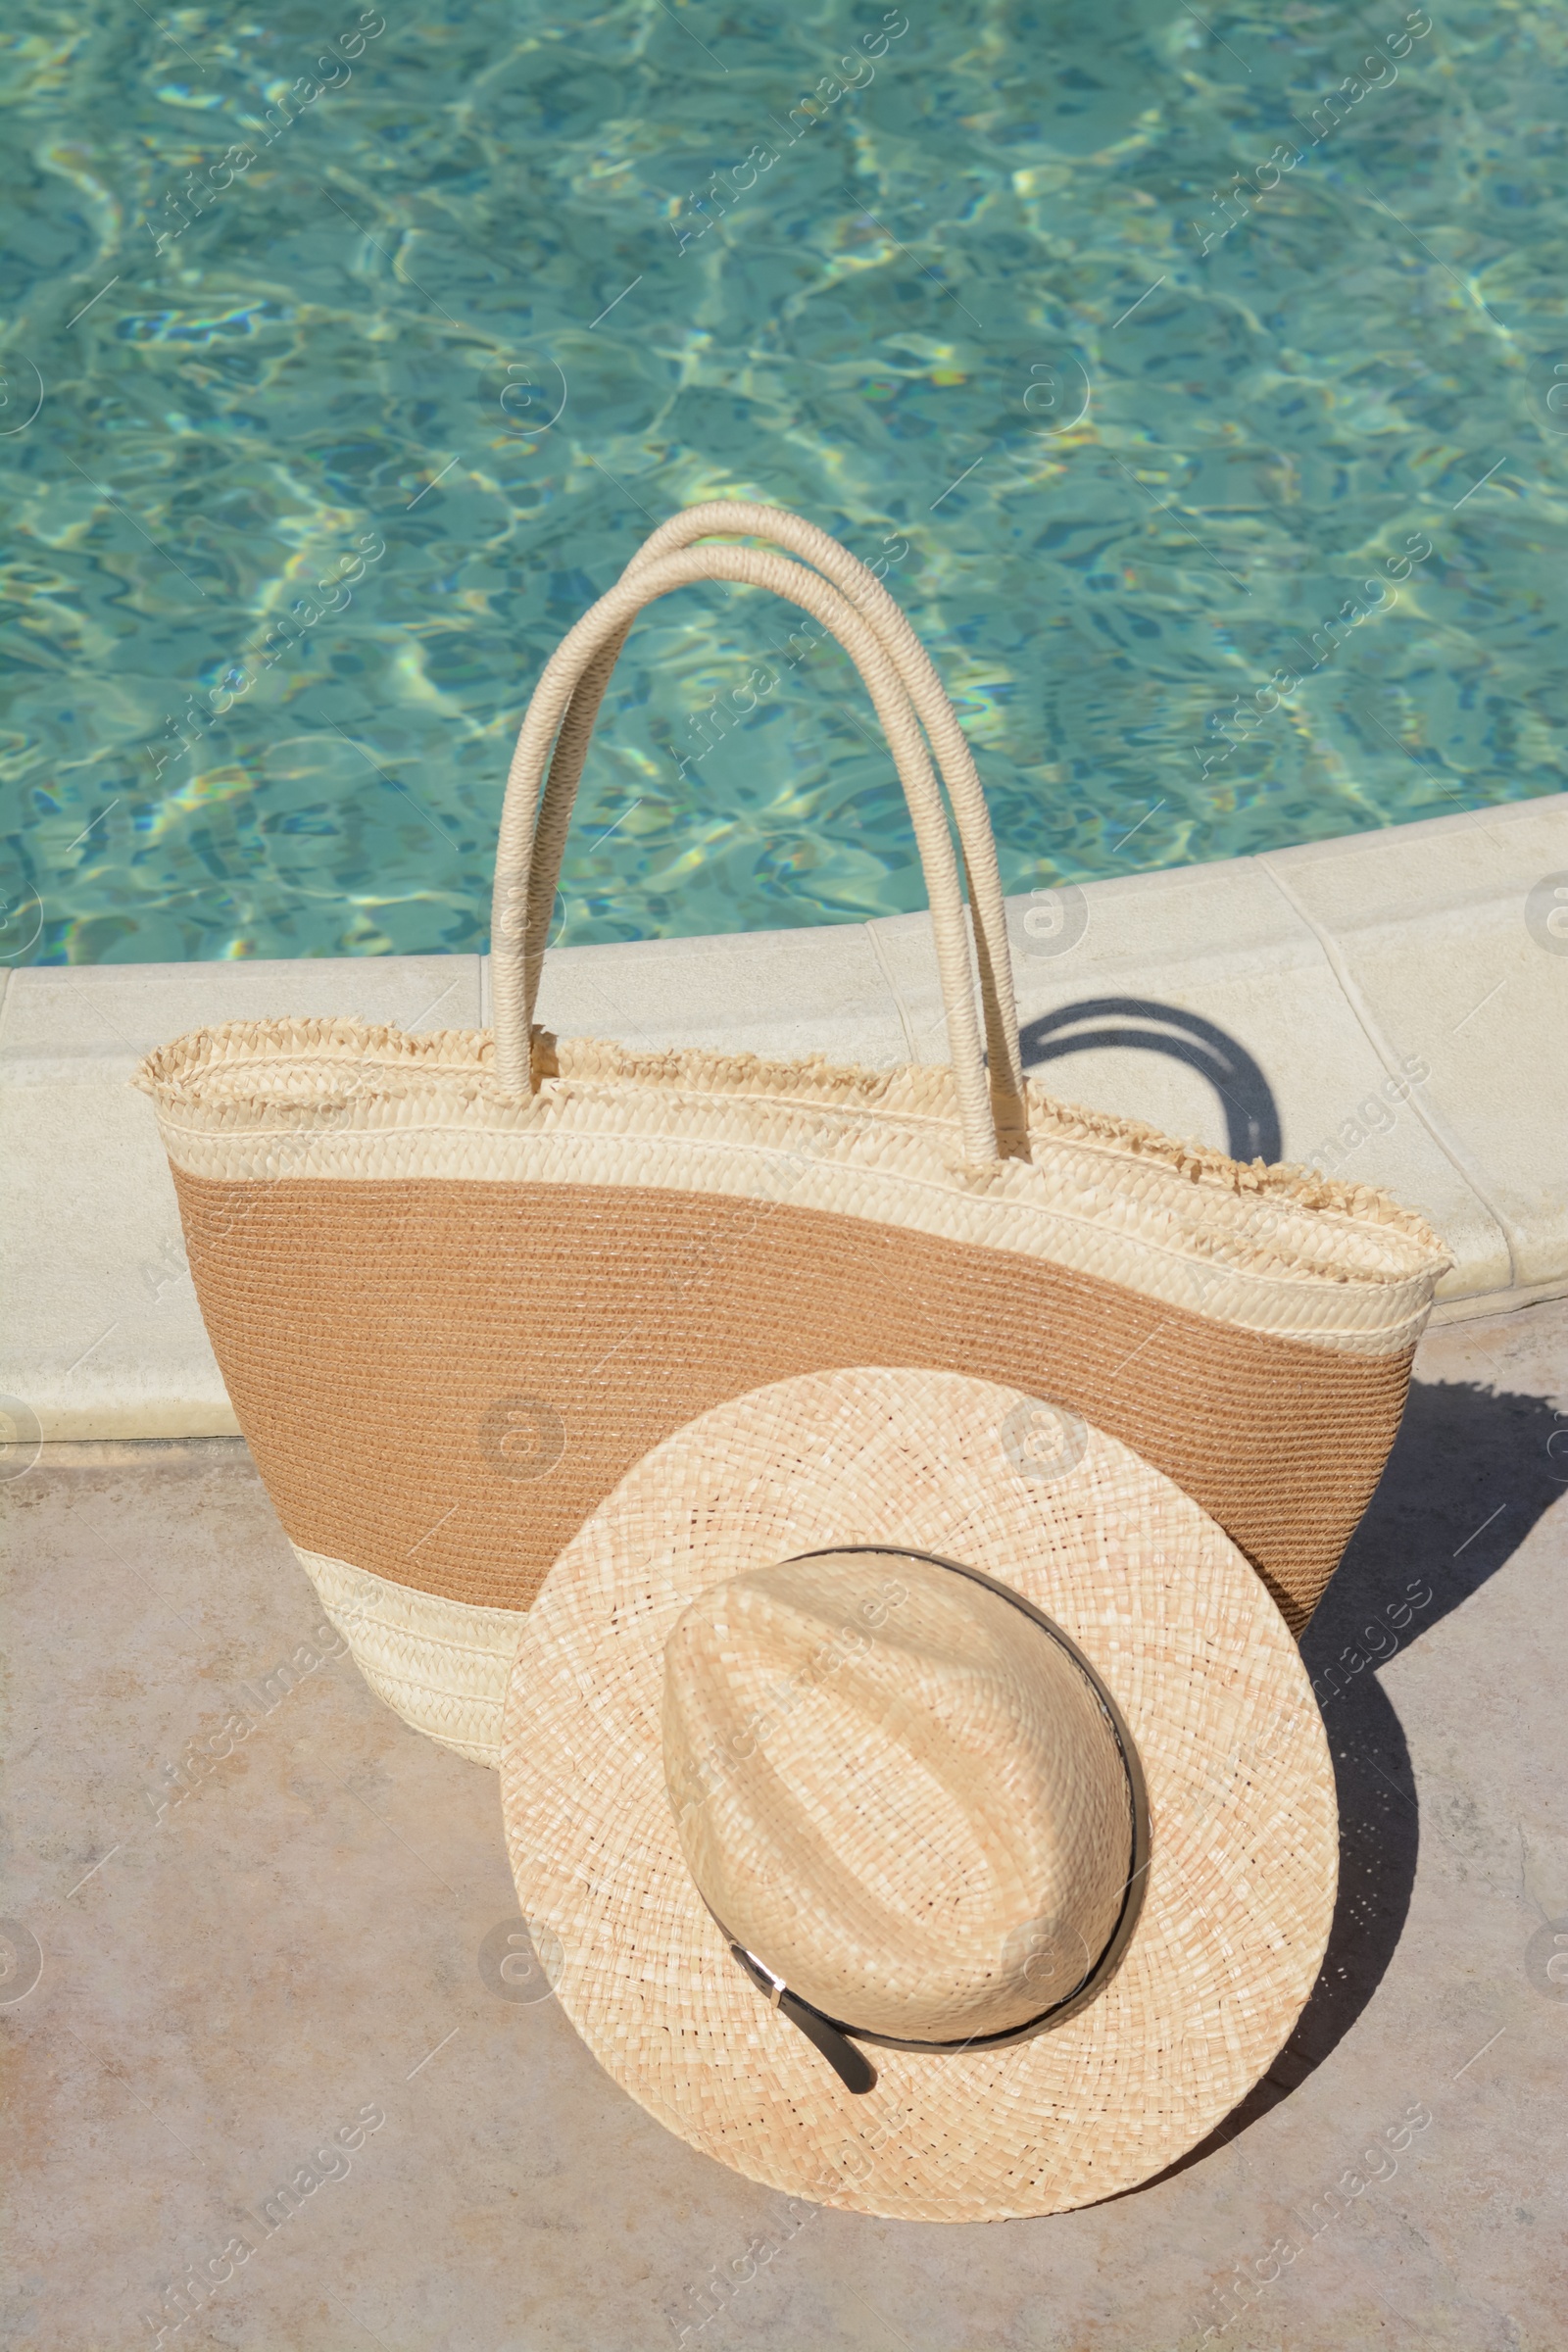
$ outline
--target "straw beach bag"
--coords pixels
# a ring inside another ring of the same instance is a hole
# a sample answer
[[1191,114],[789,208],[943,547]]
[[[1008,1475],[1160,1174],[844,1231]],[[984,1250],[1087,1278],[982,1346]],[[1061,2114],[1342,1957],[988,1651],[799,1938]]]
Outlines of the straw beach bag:
[[[1403,1406],[1413,1349],[1446,1257],[1424,1222],[1379,1194],[1173,1142],[1141,1125],[1063,1106],[1022,1079],[998,864],[974,766],[936,673],[891,597],[835,540],[777,510],[724,503],[694,508],[665,524],[559,647],[536,684],[509,775],[494,886],[492,1033],[409,1034],[342,1019],[236,1023],[183,1037],[142,1065],[175,1181],[197,1297],[237,1415],[288,1537],[369,1681],[409,1721],[468,1755],[494,1763],[518,1621],[555,1558],[635,1461],[695,1417],[764,1383],[874,1363],[963,1373],[1067,1408],[1049,1425],[1067,1458],[1079,1415],[1134,1449],[1201,1504],[1260,1572],[1294,1631],[1303,1627],[1380,1474]],[[706,579],[768,587],[821,621],[859,667],[906,792],[928,889],[952,1066],[882,1071],[552,1038],[531,1024],[563,846],[599,703],[637,612],[671,590]],[[947,784],[968,882],[968,908],[926,741]],[[714,533],[762,535],[801,558],[697,540]]]

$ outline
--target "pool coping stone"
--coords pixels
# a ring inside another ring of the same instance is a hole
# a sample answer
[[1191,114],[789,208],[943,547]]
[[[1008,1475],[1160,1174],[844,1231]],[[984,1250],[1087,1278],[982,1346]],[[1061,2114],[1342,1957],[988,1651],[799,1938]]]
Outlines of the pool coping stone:
[[[1427,1216],[1455,1255],[1434,1314],[1441,1324],[1568,1294],[1568,939],[1546,928],[1558,880],[1568,906],[1568,794],[1203,865],[1167,869],[1007,901],[1021,1029],[1054,1092],[1224,1149],[1279,1123],[1279,1155],[1387,1190]],[[162,1440],[238,1435],[186,1273],[172,1188],[147,1102],[127,1084],[141,1054],[188,1029],[285,1013],[352,1014],[414,1029],[484,1027],[489,1015],[488,960],[465,956],[23,967],[0,975],[0,1280],[5,1298],[0,1392],[27,1407],[47,1441]],[[555,949],[546,964],[539,1017],[561,1035],[595,1034],[659,1049],[700,1045],[783,1058],[812,1053],[876,1068],[946,1057],[946,1038],[927,915],[784,931]]]

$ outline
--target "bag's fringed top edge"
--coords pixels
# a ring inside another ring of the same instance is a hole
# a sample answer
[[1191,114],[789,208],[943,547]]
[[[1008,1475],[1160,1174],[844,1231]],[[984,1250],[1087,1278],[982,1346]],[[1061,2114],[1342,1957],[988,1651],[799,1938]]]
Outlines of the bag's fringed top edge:
[[[166,1116],[181,1111],[221,1126],[230,1117],[319,1109],[325,1095],[341,1098],[344,1065],[361,1069],[363,1090],[383,1101],[465,1079],[477,1097],[514,1110],[495,1079],[491,1033],[454,1030],[413,1034],[345,1017],[288,1016],[269,1021],[237,1021],[188,1033],[145,1057],[133,1080]],[[702,1048],[639,1052],[594,1038],[561,1041],[536,1028],[535,1047],[548,1078],[640,1084],[673,1093],[729,1094],[841,1110],[938,1120],[952,1117],[952,1074],[946,1065],[905,1064],[884,1072],[835,1062],[818,1054],[784,1062]],[[1298,1163],[1239,1162],[1215,1148],[1173,1138],[1145,1122],[1073,1104],[1025,1079],[1031,1138],[1093,1145],[1157,1163],[1196,1184],[1238,1195],[1255,1195],[1299,1209],[1383,1225],[1407,1238],[1417,1251],[1448,1264],[1446,1249],[1425,1218],[1378,1188],[1348,1183]]]

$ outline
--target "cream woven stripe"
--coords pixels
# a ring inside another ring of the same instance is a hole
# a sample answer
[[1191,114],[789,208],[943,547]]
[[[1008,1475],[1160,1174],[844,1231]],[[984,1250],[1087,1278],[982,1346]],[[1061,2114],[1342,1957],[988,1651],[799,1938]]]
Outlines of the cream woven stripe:
[[[529,1102],[499,1106],[474,1086],[480,1069],[362,1069],[363,1091],[333,1102],[350,1071],[323,1054],[283,1057],[289,1023],[254,1024],[258,1062],[212,1069],[207,1101],[162,1094],[159,1124],[171,1160],[193,1176],[236,1185],[284,1179],[382,1181],[438,1178],[486,1182],[601,1184],[779,1200],[1054,1262],[1229,1324],[1372,1357],[1398,1354],[1419,1333],[1443,1260],[1420,1226],[1300,1205],[1268,1193],[1221,1193],[1151,1155],[1037,1132],[1038,1158],[1001,1162],[969,1186],[956,1179],[940,1100],[925,1118],[744,1095],[603,1081],[591,1046],[562,1046],[563,1075]],[[907,1071],[904,1082],[925,1079],[946,1096],[948,1073]]]
[[353,1658],[372,1690],[408,1724],[470,1760],[496,1770],[499,1766],[503,1704],[523,1620],[521,1612],[444,1599],[386,1580],[344,1561],[295,1544],[293,1550],[318,1592],[327,1617],[348,1643]]
[[[999,1136],[1011,1143],[1020,1136],[1022,1082],[1016,1011],[1000,874],[991,825],[970,749],[929,656],[899,606],[877,578],[831,535],[785,510],[735,501],[715,501],[683,511],[659,527],[627,565],[625,577],[638,576],[661,559],[706,536],[722,533],[763,536],[812,564],[855,604],[891,658],[932,744],[955,810],[973,911],[993,1109]],[[579,681],[557,742],[536,827],[527,919],[531,938],[547,937],[575,792],[604,692],[629,632],[629,622],[590,663]],[[527,994],[527,1019],[533,1020],[537,980]]]
[[976,1017],[968,927],[952,841],[925,744],[898,671],[869,626],[833,585],[799,564],[749,549],[703,546],[661,561],[616,584],[569,632],[547,663],[525,715],[509,775],[500,832],[492,918],[492,965],[497,1074],[506,1092],[520,1096],[531,1086],[528,1014],[544,955],[545,927],[530,930],[528,915],[535,820],[547,756],[585,668],[620,634],[639,609],[677,588],[704,579],[727,579],[769,588],[812,613],[837,637],[859,668],[886,733],[909,808],[927,885],[962,1137],[967,1157],[978,1166],[1000,1157]]

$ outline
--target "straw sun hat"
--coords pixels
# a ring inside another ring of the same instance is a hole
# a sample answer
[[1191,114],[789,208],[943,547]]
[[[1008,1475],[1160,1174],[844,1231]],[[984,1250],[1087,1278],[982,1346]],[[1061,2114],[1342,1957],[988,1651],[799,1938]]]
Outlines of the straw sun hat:
[[527,1619],[509,1691],[502,1795],[518,1898],[568,2015],[606,2070],[658,2119],[698,2148],[787,2194],[900,2219],[987,2220],[1063,2211],[1145,2181],[1200,2140],[1265,2071],[1292,2029],[1323,1960],[1337,1886],[1337,1817],[1328,1749],[1307,1678],[1281,1614],[1247,1560],[1200,1506],[1124,1446],[1057,1408],[959,1374],[881,1369],[819,1373],[760,1389],[692,1422],[638,1462],[561,1554]]

